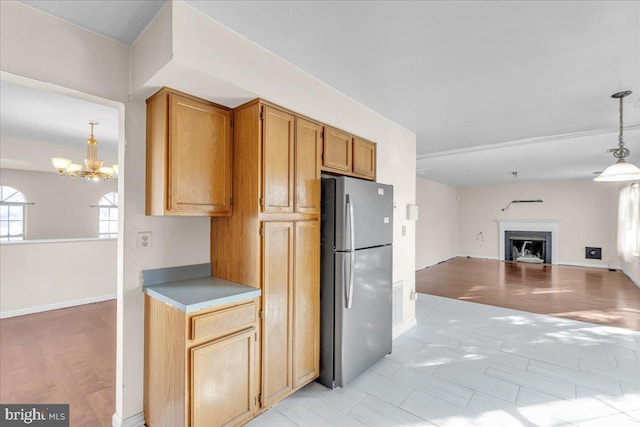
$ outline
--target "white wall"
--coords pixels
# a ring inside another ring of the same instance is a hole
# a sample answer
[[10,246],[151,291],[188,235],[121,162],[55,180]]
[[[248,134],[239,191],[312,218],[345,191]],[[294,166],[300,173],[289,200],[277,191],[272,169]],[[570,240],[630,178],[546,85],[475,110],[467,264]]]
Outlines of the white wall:
[[[126,115],[121,126],[121,141],[126,137],[126,150],[121,142],[118,162],[121,168],[121,177],[119,181],[120,217],[124,219],[118,246],[118,258],[125,261],[118,266],[118,337],[115,423],[125,419],[135,419],[142,410],[143,376],[143,300],[140,285],[140,273],[142,269],[199,263],[209,261],[209,221],[205,218],[153,218],[144,216],[145,104],[141,99],[129,99],[129,71],[145,67],[130,67],[128,47],[45,14],[20,3],[3,1],[0,10],[0,67],[3,71],[102,97],[103,103],[108,100],[125,102]],[[182,67],[213,78],[221,89],[238,88],[246,95],[249,91],[300,112],[378,142],[378,175],[380,180],[394,185],[396,201],[394,279],[405,281],[405,319],[408,323],[415,317],[413,303],[408,300],[414,285],[414,223],[406,220],[406,205],[415,203],[415,135],[398,126],[195,11],[181,2],[168,2],[173,18],[163,20],[173,27],[155,34],[173,33],[174,50],[171,55],[153,56],[152,48],[160,43],[151,43],[135,56],[149,62],[149,58],[183,59]],[[136,237],[138,231],[152,231],[153,247],[144,251],[136,249]],[[172,76],[181,81],[192,82],[187,73]],[[211,90],[212,85],[200,85],[202,91]],[[402,225],[407,227],[406,237],[401,234]],[[158,77],[153,70],[147,76]]]
[[[91,207],[97,205],[101,197],[108,192],[117,191],[117,181],[108,181],[90,182],[80,179],[72,179],[52,173],[4,169],[0,169],[0,184],[9,186],[18,189],[25,195],[27,202],[36,204],[26,207],[26,240],[81,238],[99,238],[99,208]],[[114,281],[115,285],[115,253],[113,262]]]
[[8,72],[113,100],[123,101],[128,97],[129,61],[129,47],[111,39],[83,29],[79,27],[15,1],[0,1],[0,69]]
[[458,238],[458,203],[457,199],[458,188],[419,177],[416,180],[416,200],[419,207],[419,218],[416,225],[416,269],[422,269],[457,256]]
[[2,264],[0,271],[0,318],[8,317],[116,298],[116,267],[117,243],[115,239],[97,239],[95,240],[56,242],[26,242],[4,243],[0,245],[0,257]]
[[[498,219],[539,220],[559,220],[558,241],[558,263],[601,267],[616,264],[618,260],[616,244],[617,205],[618,183],[597,183],[590,181],[566,181],[564,182],[519,184],[479,187],[459,187],[458,236],[458,255],[463,256],[503,259],[503,255],[499,253],[499,244]],[[585,246],[602,247],[602,260],[585,260]],[[544,203],[514,204],[504,212],[500,211],[511,201],[519,199],[542,199]],[[477,238],[479,232],[483,232],[483,240]]]
[[[394,216],[394,245],[393,280],[404,282],[404,324],[397,328],[396,333],[415,321],[414,302],[409,299],[415,284],[415,223],[406,219],[407,204],[415,204],[415,134],[407,130],[341,93],[275,55],[227,28],[183,2],[172,2],[173,58],[179,65],[172,77],[167,71],[170,67],[164,69],[164,84],[188,82],[189,88],[177,87],[182,90],[195,90],[197,83],[207,75],[231,88],[238,88],[238,97],[251,93],[308,116],[373,141],[377,142],[377,179],[381,182],[394,185],[394,201],[396,205]],[[210,85],[202,84],[196,96],[210,93]],[[193,79],[185,78],[185,67],[197,71]],[[406,227],[406,236],[402,232],[402,227]]]

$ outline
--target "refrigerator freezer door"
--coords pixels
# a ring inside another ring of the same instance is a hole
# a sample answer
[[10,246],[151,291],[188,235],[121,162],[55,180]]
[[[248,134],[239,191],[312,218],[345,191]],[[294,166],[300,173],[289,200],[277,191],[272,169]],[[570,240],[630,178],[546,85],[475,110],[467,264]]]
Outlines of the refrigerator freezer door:
[[[335,204],[335,247],[337,251],[343,251],[392,244],[393,240],[393,187],[389,185],[347,177],[338,177],[336,181]],[[353,210],[353,217],[354,229],[351,230],[348,206]],[[351,246],[352,239],[355,240],[355,247]],[[347,194],[349,198],[349,204],[347,204]]]
[[[343,387],[392,350],[392,246],[384,246],[355,251],[354,253],[335,253],[335,338],[334,349],[335,353],[334,368],[335,385]],[[353,290],[350,308],[346,308],[346,288],[350,273],[350,256],[355,256]]]

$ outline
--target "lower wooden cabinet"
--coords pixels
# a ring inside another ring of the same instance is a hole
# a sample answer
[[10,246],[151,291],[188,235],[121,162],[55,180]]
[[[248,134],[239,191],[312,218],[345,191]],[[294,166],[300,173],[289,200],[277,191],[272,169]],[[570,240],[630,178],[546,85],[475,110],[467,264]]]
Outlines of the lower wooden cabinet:
[[320,248],[319,231],[319,220],[310,221],[293,221],[263,222],[263,305],[262,390],[262,406],[266,408],[289,395],[294,391],[315,379],[319,374],[319,276],[319,252]]
[[190,351],[191,372],[190,376],[192,409],[191,414],[191,426],[233,425],[240,424],[253,417],[255,409],[255,329],[249,329],[227,337],[194,347]]
[[193,313],[186,313],[145,294],[145,357],[144,380],[144,409],[146,425],[150,427],[165,426],[169,427],[188,426],[194,427],[237,426],[248,422],[258,411],[259,384],[258,379],[259,342],[258,325],[258,299],[244,301]]

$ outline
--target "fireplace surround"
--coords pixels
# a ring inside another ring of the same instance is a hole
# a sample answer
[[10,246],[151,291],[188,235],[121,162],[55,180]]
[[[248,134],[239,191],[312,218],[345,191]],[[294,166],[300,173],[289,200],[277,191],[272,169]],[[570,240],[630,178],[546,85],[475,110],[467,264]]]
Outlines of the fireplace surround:
[[[559,235],[558,231],[559,221],[553,220],[534,220],[530,219],[518,220],[502,220],[497,220],[499,224],[499,234],[498,238],[499,244],[499,249],[498,258],[504,260],[512,260],[506,256],[507,247],[506,238],[506,232],[520,232],[524,234],[518,237],[534,237],[541,238],[542,234],[538,237],[537,233],[549,233],[545,236],[549,236],[551,241],[548,247],[545,248],[545,256],[550,250],[550,256],[543,261],[546,263],[557,264],[558,247]],[[525,232],[533,232],[531,233],[523,233]]]

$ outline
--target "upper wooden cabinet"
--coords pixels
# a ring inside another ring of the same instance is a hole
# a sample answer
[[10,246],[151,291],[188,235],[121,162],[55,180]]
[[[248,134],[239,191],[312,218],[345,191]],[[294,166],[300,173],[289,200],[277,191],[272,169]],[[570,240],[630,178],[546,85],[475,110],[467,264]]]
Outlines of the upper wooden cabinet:
[[354,136],[353,141],[353,152],[352,156],[353,160],[353,173],[359,176],[375,179],[376,173],[376,144]]
[[295,162],[294,151],[294,123],[295,119],[293,115],[265,105],[262,112],[263,132],[262,155],[263,179],[263,187],[261,204],[265,213],[283,213],[294,212],[294,166]]
[[232,131],[231,127],[232,111],[225,107],[165,88],[147,100],[147,126],[146,215],[229,216],[232,211]]
[[322,140],[323,126],[317,123],[297,117],[296,116],[295,149],[295,183],[296,187],[295,198],[295,211],[301,213],[320,214],[320,171],[319,166],[322,153]]
[[333,128],[326,126],[322,157],[322,170],[336,174],[354,176],[371,180],[375,180],[376,174],[376,144]]
[[339,171],[348,173],[352,171],[352,136],[346,133],[330,127],[326,127],[325,135],[325,139],[323,147],[322,163],[323,167],[328,168],[335,171]]

